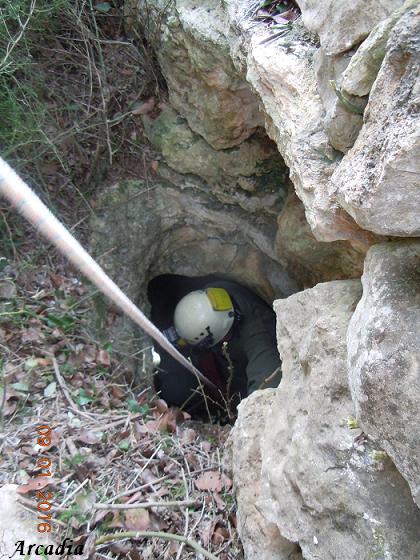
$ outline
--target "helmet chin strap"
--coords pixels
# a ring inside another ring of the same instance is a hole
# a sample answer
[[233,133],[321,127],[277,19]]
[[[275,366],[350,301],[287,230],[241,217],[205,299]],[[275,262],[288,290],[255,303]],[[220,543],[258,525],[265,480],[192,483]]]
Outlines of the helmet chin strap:
[[127,315],[148,334],[175,359],[206,385],[217,391],[217,387],[210,381],[170,343],[160,331],[134,304],[108,276],[98,264],[43,203],[40,199],[19,176],[15,173],[7,163],[0,157],[0,192],[15,208],[21,214],[65,256],[102,292],[107,296]]

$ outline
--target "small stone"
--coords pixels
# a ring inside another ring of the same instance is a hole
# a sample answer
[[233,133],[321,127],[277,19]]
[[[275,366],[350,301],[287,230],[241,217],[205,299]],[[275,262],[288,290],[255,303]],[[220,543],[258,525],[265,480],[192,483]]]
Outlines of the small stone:
[[0,299],[11,299],[15,297],[16,297],[17,291],[15,284],[12,281],[8,280],[1,280],[0,283]]

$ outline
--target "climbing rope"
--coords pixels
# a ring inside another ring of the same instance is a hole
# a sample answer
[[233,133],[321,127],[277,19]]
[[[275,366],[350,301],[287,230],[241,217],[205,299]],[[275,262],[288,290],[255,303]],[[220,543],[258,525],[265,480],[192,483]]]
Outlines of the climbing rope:
[[101,291],[175,359],[203,382],[213,389],[217,390],[216,386],[210,381],[170,343],[160,331],[134,304],[109,277],[103,270],[64,226],[50,211],[30,188],[0,156],[0,192],[15,208],[21,214],[65,256]]

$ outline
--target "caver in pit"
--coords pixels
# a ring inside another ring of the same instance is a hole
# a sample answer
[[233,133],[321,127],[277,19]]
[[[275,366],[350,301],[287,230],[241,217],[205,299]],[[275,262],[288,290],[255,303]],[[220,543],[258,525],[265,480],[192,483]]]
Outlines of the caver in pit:
[[[210,402],[215,401],[222,405],[229,401],[234,406],[243,398],[258,388],[276,387],[281,380],[280,360],[277,348],[275,330],[275,314],[264,301],[248,289],[233,281],[213,279],[200,285],[200,279],[189,279],[187,283],[178,282],[175,296],[168,304],[173,325],[164,324],[164,332],[170,340],[218,388],[217,394],[206,387],[206,392]],[[157,348],[161,361],[155,380],[155,385],[162,398],[172,405],[181,406],[191,412],[198,412],[203,404],[202,391],[195,377],[161,349]],[[153,318],[153,293],[155,298],[155,307],[160,307],[160,319],[165,305],[165,293],[169,289],[166,283],[158,301],[155,285],[151,299],[152,313]]]

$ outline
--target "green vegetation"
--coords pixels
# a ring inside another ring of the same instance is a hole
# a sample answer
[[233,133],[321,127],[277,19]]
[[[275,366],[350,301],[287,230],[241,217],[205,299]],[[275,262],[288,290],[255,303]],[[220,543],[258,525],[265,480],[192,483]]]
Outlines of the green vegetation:
[[[137,157],[139,142],[135,143],[138,120],[131,110],[141,99],[150,95],[150,80],[144,68],[145,63],[140,41],[126,37],[126,20],[119,0],[100,2],[93,0],[4,0],[0,5],[0,154],[14,167],[39,191],[45,196],[55,212],[62,213],[64,207],[73,206],[70,219],[75,220],[75,202],[82,210],[92,212],[89,199],[97,185],[101,183],[110,169],[115,170],[116,161],[121,154],[126,169],[128,157]],[[8,231],[0,220],[0,236],[7,241]]]
[[46,95],[40,70],[34,57],[38,42],[43,41],[42,34],[47,26],[51,33],[58,22],[58,18],[68,6],[70,0],[6,0],[4,7],[0,7],[0,148],[4,157],[22,157],[26,160],[32,160],[40,152],[40,145],[48,151],[55,151],[46,131],[49,118],[46,101],[42,98]]

